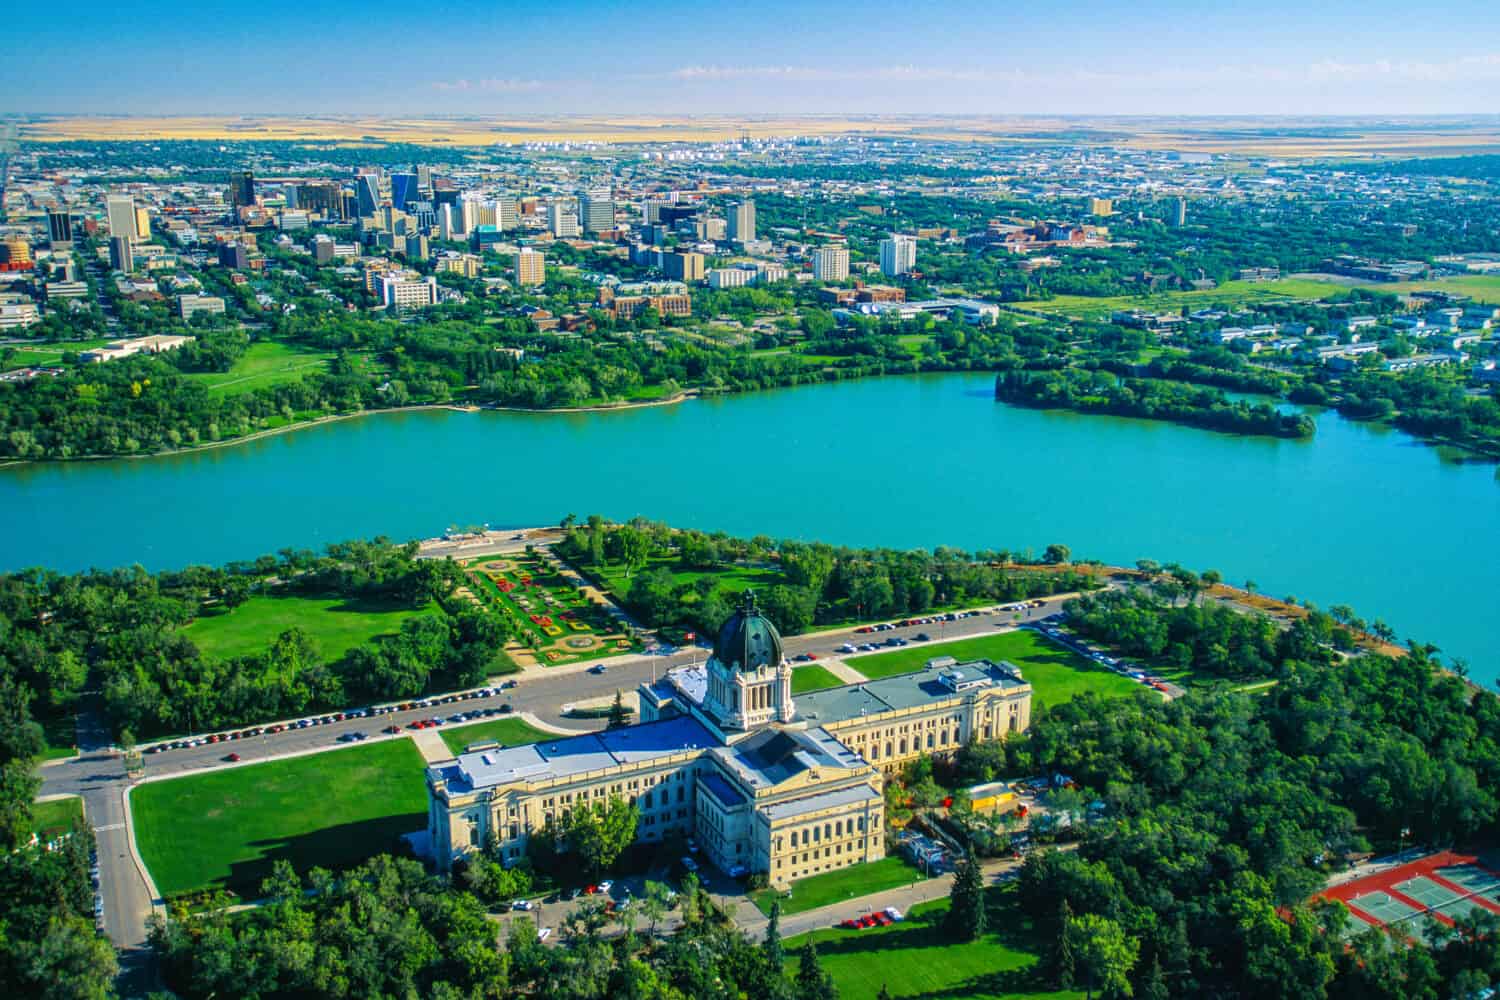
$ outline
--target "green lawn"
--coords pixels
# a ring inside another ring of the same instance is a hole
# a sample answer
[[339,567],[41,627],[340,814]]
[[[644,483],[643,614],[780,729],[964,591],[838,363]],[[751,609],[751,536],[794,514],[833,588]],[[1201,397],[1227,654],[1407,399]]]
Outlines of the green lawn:
[[1200,308],[1216,305],[1237,307],[1248,304],[1289,299],[1316,300],[1347,290],[1344,286],[1331,282],[1290,278],[1267,282],[1229,281],[1210,291],[1164,292],[1149,296],[1102,296],[1060,295],[1048,300],[1016,302],[1019,307],[1060,316],[1074,316],[1085,319],[1105,318],[1113,311],[1139,308],[1151,311],[1178,311],[1184,306]]
[[204,384],[213,395],[234,395],[285,382],[297,380],[310,373],[327,370],[328,362],[336,356],[331,352],[305,349],[298,346],[276,342],[258,341],[251,344],[228,372],[191,374],[187,376]]
[[13,348],[13,353],[3,367],[9,369],[39,366],[54,366],[62,363],[62,355],[66,352],[75,353],[103,346],[109,340],[91,339],[82,341],[48,342],[39,341],[33,345],[6,345]]
[[843,685],[845,682],[825,667],[814,664],[795,666],[792,677],[792,691],[794,695]]
[[341,867],[396,848],[399,835],[425,828],[427,799],[423,756],[411,740],[402,738],[323,753],[142,784],[130,794],[138,849],[160,892],[170,894],[210,887],[223,887],[253,895],[277,859],[287,859],[301,872],[314,866]]
[[66,798],[33,803],[31,807],[32,821],[31,829],[35,832],[40,833],[57,828],[82,826],[84,817],[82,799],[78,797]]
[[185,626],[183,631],[207,658],[227,658],[252,654],[265,650],[279,634],[293,627],[299,627],[311,637],[326,660],[331,662],[376,636],[397,632],[404,620],[427,611],[392,602],[339,598],[318,598],[294,596],[254,596],[232,610],[203,616]]
[[[690,584],[704,578],[712,579],[724,588],[735,591],[741,591],[752,588],[763,588],[786,583],[786,578],[776,569],[735,564],[720,570],[693,570],[681,568],[679,560],[674,557],[653,556],[649,561],[647,569],[664,568],[670,573],[675,586]],[[624,601],[636,573],[627,578],[624,564],[609,564],[602,566],[594,566],[589,569],[618,600]]]
[[922,669],[928,660],[937,656],[950,655],[961,661],[986,658],[996,662],[1007,660],[1019,666],[1027,682],[1032,685],[1034,701],[1056,705],[1089,689],[1105,696],[1123,695],[1143,689],[1140,684],[1109,671],[1049,641],[1033,630],[1020,629],[1010,632],[943,643],[916,644],[888,652],[846,658],[848,665],[872,680]]
[[798,951],[810,937],[815,939],[822,966],[831,975],[843,1000],[873,1000],[884,986],[894,998],[1001,1000],[1008,998],[1047,998],[1059,1000],[1084,996],[1081,991],[1053,991],[1037,971],[1039,946],[1014,904],[1013,891],[991,887],[986,893],[991,933],[974,942],[950,943],[940,926],[949,904],[946,898],[913,906],[903,922],[862,930],[825,929],[785,940],[789,972],[794,975],[799,961]]
[[765,913],[769,914],[772,902],[780,898],[784,916],[817,908],[841,901],[912,884],[923,880],[922,874],[900,857],[890,856],[881,860],[812,876],[792,883],[791,898],[781,898],[777,890],[767,889],[752,894],[753,901]]
[[1500,275],[1464,275],[1453,277],[1392,284],[1377,283],[1367,287],[1376,292],[1405,293],[1418,290],[1435,290],[1471,296],[1476,301],[1491,304],[1500,304]]
[[490,740],[494,740],[507,747],[533,743],[556,737],[552,734],[539,730],[520,719],[512,718],[501,718],[479,723],[459,726],[451,729],[444,728],[440,732],[441,738],[453,754],[461,753],[467,745]]

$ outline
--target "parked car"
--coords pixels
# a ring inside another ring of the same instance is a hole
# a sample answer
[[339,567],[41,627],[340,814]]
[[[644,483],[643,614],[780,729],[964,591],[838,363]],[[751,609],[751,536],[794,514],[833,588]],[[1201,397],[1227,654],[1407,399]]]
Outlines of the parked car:
[[606,879],[598,883],[598,891],[601,893],[607,893],[611,891],[614,885],[614,881]]
[[399,734],[402,731],[400,727],[396,725],[391,725],[384,728],[382,732],[389,735]]
[[601,675],[607,672],[606,664],[597,664],[589,669],[589,674]]
[[549,927],[539,929],[537,937],[539,942],[544,942],[553,934],[553,929]]
[[232,763],[241,761],[241,756],[237,753],[231,753],[222,758],[226,761]]
[[532,911],[535,907],[534,902],[528,899],[518,899],[513,902],[511,909],[517,911]]

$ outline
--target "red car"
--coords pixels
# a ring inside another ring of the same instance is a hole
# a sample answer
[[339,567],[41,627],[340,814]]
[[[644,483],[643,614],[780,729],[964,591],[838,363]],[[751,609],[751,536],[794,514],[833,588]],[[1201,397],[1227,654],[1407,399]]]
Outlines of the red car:
[[875,630],[869,626],[862,626],[857,628],[853,631],[858,634],[866,634],[871,633]]
[[391,725],[384,728],[382,731],[387,734],[397,734],[401,732],[401,728],[395,725]]
[[843,921],[838,925],[842,928],[847,929],[858,929],[859,925],[855,919],[850,918]]
[[222,758],[228,762],[238,762],[242,759],[238,753],[231,753]]

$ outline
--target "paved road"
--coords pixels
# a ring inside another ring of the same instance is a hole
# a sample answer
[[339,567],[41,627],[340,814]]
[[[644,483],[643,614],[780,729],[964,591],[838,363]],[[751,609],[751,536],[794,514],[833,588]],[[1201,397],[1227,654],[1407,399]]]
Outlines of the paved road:
[[[228,766],[240,766],[284,755],[337,749],[339,734],[359,730],[381,739],[380,729],[438,715],[510,704],[515,712],[530,712],[549,725],[580,732],[600,728],[602,721],[583,722],[564,717],[562,705],[610,696],[617,690],[628,691],[673,667],[703,661],[708,651],[697,647],[668,657],[631,656],[611,658],[603,675],[588,673],[589,664],[533,669],[522,675],[516,688],[494,695],[433,708],[419,709],[178,750],[143,755],[145,776],[153,778],[198,772]],[[97,836],[106,932],[127,954],[145,944],[145,920],[152,908],[152,898],[128,847],[128,819],[122,795],[127,787],[121,756],[110,748],[44,766],[42,795],[81,794]],[[869,638],[913,637],[918,632],[927,632],[935,641],[994,632],[997,627],[1014,623],[1017,615],[1006,612],[949,623],[894,629]],[[811,652],[825,658],[850,639],[851,628],[787,638],[783,644],[789,657]],[[1053,598],[1041,607],[1020,616],[1024,622],[1058,611],[1063,598]],[[223,758],[232,751],[242,756],[241,764],[227,765]]]

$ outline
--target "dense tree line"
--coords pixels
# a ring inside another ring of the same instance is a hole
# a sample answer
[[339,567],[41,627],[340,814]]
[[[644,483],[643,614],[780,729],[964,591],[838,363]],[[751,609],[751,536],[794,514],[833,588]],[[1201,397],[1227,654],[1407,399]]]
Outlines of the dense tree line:
[[[93,840],[87,827],[71,830],[54,851],[41,843],[31,844],[33,800],[41,784],[34,771],[45,747],[42,730],[29,714],[33,695],[8,669],[0,669],[0,996],[54,998],[61,1000],[107,997],[117,966],[110,943],[94,928],[89,863]],[[6,633],[0,618],[0,636]]]
[[[102,706],[114,730],[140,736],[242,725],[366,700],[413,696],[436,686],[468,686],[486,677],[507,634],[500,617],[447,599],[457,583],[456,568],[447,561],[415,559],[415,544],[400,546],[378,541],[334,544],[323,555],[293,550],[221,568],[196,567],[153,575],[137,568],[65,575],[39,570],[0,575],[0,668],[37,699],[39,710],[61,715],[71,711],[90,677],[100,689]],[[296,627],[265,636],[265,648],[249,655],[223,658],[206,657],[181,628],[197,617],[229,612],[253,593],[333,596],[429,611],[406,620],[396,634],[379,637],[335,660],[325,656],[310,637]]]
[[635,910],[629,911],[624,935],[604,936],[609,919],[599,902],[584,903],[560,928],[568,947],[543,946],[531,921],[514,921],[503,945],[476,897],[424,872],[417,862],[379,857],[340,877],[315,869],[303,882],[283,863],[263,887],[269,905],[233,915],[221,910],[199,918],[180,913],[156,922],[151,937],[167,984],[179,997],[347,997],[374,1000],[420,996],[443,999],[542,996],[555,1000],[634,997],[638,1000],[834,1000],[836,992],[814,953],[803,956],[795,975],[789,975],[774,922],[765,942],[752,942],[738,930],[729,916],[690,878],[680,898],[681,927],[669,936],[657,936],[654,926],[666,906],[649,896],[638,908],[652,927],[637,932]]
[[1268,696],[1197,692],[1167,704],[1145,697],[1109,701],[1089,696],[1047,710],[1025,734],[1005,744],[1010,765],[1019,771],[1064,772],[1107,805],[1109,820],[1086,827],[1076,854],[1043,851],[1027,858],[1020,884],[1020,903],[1058,945],[1050,959],[1059,969],[1068,920],[1092,915],[1140,944],[1140,959],[1123,972],[1139,991],[1159,976],[1172,983],[1172,995],[1251,997],[1454,996],[1454,983],[1487,985],[1500,975],[1493,939],[1500,923],[1483,916],[1478,929],[1460,926],[1432,953],[1385,942],[1380,931],[1368,931],[1346,951],[1341,938],[1351,919],[1339,906],[1306,905],[1331,871],[1372,847],[1390,850],[1403,838],[1442,846],[1494,833],[1500,698],[1471,691],[1418,650],[1398,660],[1368,654],[1335,666],[1283,660]]
[[[625,599],[646,624],[713,634],[733,611],[746,585],[733,578],[736,570],[761,570],[777,581],[756,589],[761,610],[786,634],[797,634],[819,624],[925,614],[937,608],[1010,600],[1098,586],[1096,578],[1085,570],[1052,571],[1009,565],[1011,552],[969,553],[949,548],[925,550],[860,549],[794,541],[745,540],[640,521],[619,525],[591,517],[586,525],[571,525],[559,551],[569,559],[598,571],[622,565],[630,575]],[[690,579],[679,579],[679,571],[695,575]]]
[[1281,413],[1269,404],[1231,401],[1219,391],[1160,380],[1120,379],[1109,373],[1072,369],[1045,373],[1007,372],[996,377],[995,394],[999,401],[1041,408],[1065,408],[1085,412],[1163,420],[1225,432],[1296,438],[1311,436],[1316,428],[1311,418],[1304,415]]

